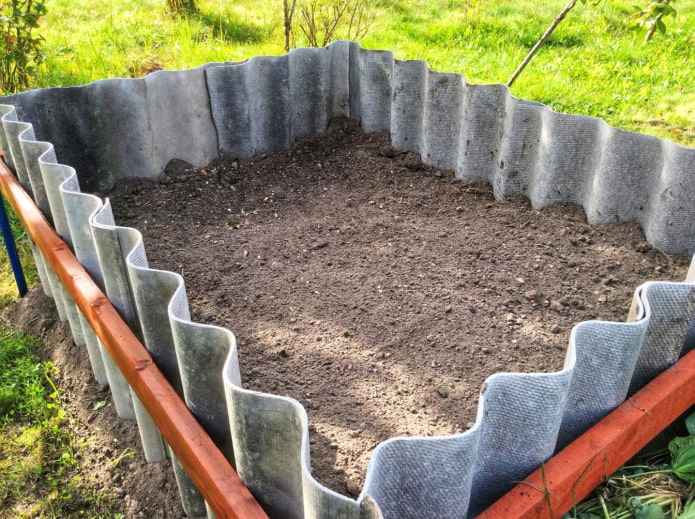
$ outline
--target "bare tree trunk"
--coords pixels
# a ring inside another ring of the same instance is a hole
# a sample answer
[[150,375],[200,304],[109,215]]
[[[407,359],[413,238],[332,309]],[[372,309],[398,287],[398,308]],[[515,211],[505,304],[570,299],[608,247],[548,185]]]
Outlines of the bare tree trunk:
[[167,12],[174,14],[187,14],[194,13],[198,10],[195,4],[195,0],[166,0]]
[[533,47],[514,73],[507,83],[507,87],[511,87],[514,82],[531,60],[538,50],[568,13],[576,4],[578,0],[570,0],[570,1],[554,20],[550,26]]
[[285,47],[285,51],[288,52],[290,51],[292,43],[292,22],[296,4],[296,0],[292,0],[290,4],[287,0],[283,0],[284,26]]

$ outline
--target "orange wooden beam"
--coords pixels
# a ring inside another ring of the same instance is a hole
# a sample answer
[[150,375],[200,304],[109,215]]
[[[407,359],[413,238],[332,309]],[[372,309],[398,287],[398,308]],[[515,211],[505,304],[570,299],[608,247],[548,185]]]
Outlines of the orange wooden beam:
[[522,482],[517,485],[478,517],[478,519],[557,519],[567,512],[640,450],[660,432],[695,404],[695,351],[691,351],[670,368],[660,375],[546,463]]
[[225,458],[160,371],[149,354],[75,257],[67,244],[60,238],[6,165],[4,161],[0,159],[0,188],[22,222],[26,230],[81,311],[143,404],[184,467],[218,518],[259,519],[268,517]]

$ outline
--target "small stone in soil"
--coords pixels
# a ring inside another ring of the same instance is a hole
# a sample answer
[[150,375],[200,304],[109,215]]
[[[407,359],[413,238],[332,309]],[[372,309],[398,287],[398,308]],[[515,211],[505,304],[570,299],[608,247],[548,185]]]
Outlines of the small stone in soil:
[[355,496],[359,495],[361,491],[361,487],[359,484],[348,478],[345,482],[345,488],[348,494]]
[[536,290],[530,290],[526,292],[525,292],[524,296],[527,300],[532,301],[536,300],[538,297],[538,291]]
[[563,305],[559,302],[554,300],[550,302],[550,310],[555,311],[553,312],[561,313],[563,310]]

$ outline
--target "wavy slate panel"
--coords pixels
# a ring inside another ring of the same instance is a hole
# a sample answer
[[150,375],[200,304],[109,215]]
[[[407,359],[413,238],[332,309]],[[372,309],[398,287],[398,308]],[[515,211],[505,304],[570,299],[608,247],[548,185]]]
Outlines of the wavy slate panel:
[[[468,86],[462,78],[456,82],[461,84],[460,115],[458,125],[458,131],[454,130],[457,138],[452,145],[456,151],[456,162],[441,163],[439,167],[448,167],[456,170],[457,176],[469,179],[489,181],[493,176],[498,159],[498,153],[499,141],[503,134],[502,129],[506,114],[506,105],[507,91],[501,84],[489,89],[482,86]],[[445,89],[445,83],[453,80],[442,78],[442,84],[438,86],[438,90]],[[537,131],[542,130],[542,125],[531,129]],[[425,162],[429,161],[431,157],[424,157]]]
[[17,174],[16,167],[14,163],[11,151],[9,148],[9,144],[5,135],[4,124],[4,120],[16,120],[16,110],[14,106],[4,104],[0,104],[0,150],[4,150],[4,154],[3,159],[12,170]]
[[693,318],[693,312],[687,313],[679,313],[672,310],[677,307],[692,308],[695,304],[695,295],[688,284],[673,286],[656,283],[647,283],[641,287],[640,299],[644,302],[646,315],[651,315],[650,325],[646,332],[641,351],[636,364],[629,390],[630,394],[634,393],[676,361],[680,355],[688,328]]
[[197,69],[179,72],[167,71],[137,79],[108,79],[83,86],[34,90],[3,98],[3,102],[14,104],[20,117],[34,122],[37,136],[53,143],[62,161],[78,170],[83,189],[94,192],[107,192],[118,179],[130,176],[150,176],[162,171],[169,160],[176,157],[200,166],[204,165],[218,156],[217,135],[211,117],[203,66]]
[[[189,320],[187,301],[183,280],[180,275],[166,271],[159,271],[147,268],[144,258],[138,261],[131,258],[128,264],[129,275],[142,331],[145,346],[160,369],[180,396],[183,397],[183,389],[171,326],[169,320],[170,313],[176,315],[184,314],[184,319]],[[182,309],[174,308],[175,301],[181,301]],[[170,301],[169,305],[162,305],[161,301]]]
[[32,124],[17,120],[17,114],[13,107],[5,106],[2,118],[2,125],[4,133],[3,143],[6,145],[5,152],[9,152],[14,171],[20,183],[29,194],[34,196],[29,176],[22,151],[19,137],[22,133],[27,132],[27,138],[34,140],[34,134]]
[[694,195],[695,151],[658,138],[618,130],[595,118],[557,113],[542,104],[516,99],[504,85],[469,85],[461,75],[432,72],[423,61],[396,61],[390,52],[367,50],[352,42],[337,42],[324,49],[297,49],[284,56],[257,57],[243,63],[211,64],[186,72],[160,71],[145,78],[105,80],[81,87],[36,90],[4,98],[26,120],[35,121],[37,137],[53,142],[64,161],[78,168],[85,189],[105,191],[119,178],[131,175],[149,177],[159,175],[170,158],[177,157],[201,166],[221,153],[246,158],[256,153],[282,150],[304,135],[323,131],[334,117],[348,117],[359,120],[366,131],[391,130],[394,145],[420,152],[426,162],[439,167],[454,169],[460,178],[490,181],[499,199],[513,192],[527,195],[535,208],[566,200],[581,203],[591,224],[637,219],[651,244],[670,252],[695,254],[695,231],[690,223],[695,216]]
[[[77,258],[101,289],[105,291],[104,278],[90,227],[87,223],[91,217],[99,212],[103,206],[101,199],[93,195],[81,193],[75,170],[68,166],[42,163],[42,175],[51,179],[45,183],[50,200],[56,201],[50,206],[55,221],[60,221],[59,213],[63,213],[70,237],[68,241],[72,246]],[[135,411],[129,385],[113,361],[82,316],[81,318],[93,371],[98,384],[109,384],[118,416],[125,418],[134,418]],[[55,196],[56,189],[59,196]]]
[[[678,357],[695,309],[694,286],[680,283],[649,283],[635,292],[641,320],[635,323],[582,323],[574,329],[565,369],[551,374],[498,374],[487,379],[474,428],[460,435],[440,438],[398,438],[387,441],[375,450],[362,496],[356,502],[321,486],[311,477],[306,414],[295,400],[245,390],[240,384],[233,334],[190,322],[182,282],[173,274],[147,270],[144,250],[135,231],[115,227],[106,209],[93,214],[93,228],[109,229],[111,243],[100,255],[125,264],[128,276],[117,283],[132,290],[141,329],[156,317],[142,318],[137,291],[164,284],[146,303],[158,307],[153,316],[169,315],[169,329],[150,329],[150,338],[176,350],[176,365],[195,363],[196,350],[215,343],[207,368],[218,364],[222,355],[227,354],[223,377],[234,460],[242,477],[274,517],[389,517],[468,517],[476,514],[554,451],[616,406],[624,396]],[[609,202],[630,216],[637,206],[649,223],[683,225],[691,208],[675,189],[691,169],[692,151],[662,141],[616,130],[595,119],[557,114],[541,105],[512,98],[504,87],[471,87],[460,76],[430,72],[422,62],[395,62],[389,52],[372,52],[344,42],[326,49],[298,50],[285,57],[251,60],[247,63],[208,69],[212,116],[220,131],[220,149],[259,151],[291,142],[309,128],[322,128],[333,115],[358,116],[369,129],[390,128],[395,142],[422,152],[426,161],[455,168],[460,176],[491,180],[499,197],[508,192],[526,192],[534,203],[589,199],[600,212]],[[245,106],[260,73],[282,80],[266,87],[280,97],[278,113],[271,113],[262,99],[254,99],[258,119]],[[645,192],[626,196],[626,209],[616,201],[613,173],[619,164],[627,164],[627,178],[638,187],[647,185]],[[309,86],[315,80],[316,92],[333,92],[312,111],[293,98],[293,84]],[[213,401],[197,411],[215,427],[214,414],[225,415],[224,407]],[[227,116],[236,110],[248,119],[236,118],[245,129],[242,133]],[[629,155],[630,162],[621,162],[626,146],[639,146],[641,151]],[[661,215],[662,207],[674,207],[682,213]],[[81,210],[66,203],[66,215]],[[315,74],[302,74],[302,67],[311,67]],[[190,391],[186,398],[195,407],[195,397]],[[330,70],[330,81],[322,77],[323,70]],[[111,261],[96,266],[103,271]],[[606,202],[593,202],[603,194]]]
[[[17,137],[22,154],[22,159],[33,194],[38,206],[41,210],[54,225],[48,192],[47,188],[43,181],[42,169],[44,164],[57,162],[52,144],[46,142],[36,141],[32,126],[27,124],[26,129],[20,132]],[[56,278],[52,277],[51,272],[47,272],[51,285],[51,289],[54,294],[58,294],[56,301],[57,307],[62,308],[63,314],[69,321],[74,340],[77,345],[86,345],[86,338],[83,329],[83,317],[70,297]],[[64,220],[57,224],[65,235],[70,235]],[[61,208],[57,207],[56,213],[60,216]]]
[[[17,122],[15,112],[10,112],[2,121],[4,132],[3,142],[6,142],[14,158],[17,174],[22,184],[28,192],[32,194],[37,204],[50,220],[50,210],[46,191],[43,185],[39,163],[40,158],[46,156],[47,161],[51,159],[52,147],[49,143],[36,141],[32,125],[24,122]],[[30,242],[38,273],[46,293],[53,296],[61,320],[69,320],[71,331],[76,345],[85,345],[86,342],[77,308],[34,244]]]
[[[0,126],[1,142],[6,159],[8,164],[12,166],[20,182],[27,192],[31,193],[31,188],[23,161],[23,156],[19,144],[18,134],[29,127],[22,123],[18,123],[15,109],[11,106],[5,105],[0,105],[0,120],[2,123]],[[45,294],[51,297],[51,286],[49,277],[43,257],[39,252],[31,239],[30,241],[32,252],[39,277]],[[55,302],[61,319],[65,319],[64,307],[59,300]]]
[[[169,324],[172,334],[177,361],[180,367],[183,396],[188,406],[229,462],[234,466],[234,456],[221,373],[226,357],[231,356],[236,359],[236,343],[233,334],[225,329],[204,325],[195,325],[191,320],[182,277],[178,277],[179,286],[169,301]],[[207,510],[207,516],[214,519],[214,515],[184,470],[179,465],[177,475],[182,496],[192,504],[197,502],[197,513],[187,515],[203,515]],[[239,377],[237,364],[236,376]]]
[[[373,51],[367,50],[356,44],[349,44],[349,80],[350,110],[349,117],[360,121],[363,128],[366,132],[389,130],[392,108],[391,100],[393,92],[392,82],[394,73],[394,63],[393,54],[388,51]],[[342,50],[340,46],[336,45],[332,52]]]
[[[59,197],[65,213],[65,218],[70,234],[70,243],[77,259],[100,288],[104,292],[104,282],[90,228],[83,223],[87,221],[101,208],[102,202],[97,196],[81,193],[75,170],[68,166],[57,165],[46,170],[47,175],[53,172],[56,178]],[[92,366],[96,380],[102,385],[109,385],[114,399],[114,405],[117,405],[116,395],[126,393],[128,385],[99,340],[95,338],[97,347],[90,351],[90,360],[93,355]],[[54,220],[59,221],[58,214],[54,212]],[[82,329],[93,332],[88,325]],[[91,334],[86,332],[87,338]],[[49,193],[53,190],[48,188]]]
[[274,57],[257,57],[240,64],[206,68],[206,74],[209,90],[216,93],[210,96],[211,111],[219,137],[220,154],[243,158],[248,158],[259,152],[281,151],[290,147],[298,138],[324,132],[333,117],[348,117],[347,104],[347,61],[336,59],[335,52],[324,49],[306,49],[306,52]]
[[318,518],[369,519],[381,517],[378,506],[371,500],[355,501],[321,485],[311,476],[310,463],[308,419],[305,409],[295,399],[247,390],[235,381],[235,357],[229,356],[223,373],[225,382],[237,472],[271,518],[282,519]]
[[[463,435],[427,438],[395,438],[387,440],[376,448],[371,458],[365,482],[365,488],[360,498],[364,500],[367,492],[382,508],[384,517],[429,517],[466,518],[470,504],[474,473],[473,469],[478,457],[478,444],[480,436],[480,418],[473,427]],[[478,408],[478,418],[482,408]]]
[[[36,142],[45,146],[46,151],[38,156],[36,160],[40,170],[40,177],[45,190],[49,208],[49,213],[57,233],[73,248],[74,244],[69,226],[68,219],[60,191],[61,184],[76,174],[73,168],[58,164],[53,147],[50,143],[44,143]],[[100,344],[98,339],[79,309],[73,304],[74,309],[77,313],[80,325],[76,325],[71,321],[73,332],[81,333],[87,348],[92,370],[97,381],[101,385],[106,385],[108,381],[104,366]],[[21,144],[25,146],[25,140]],[[25,148],[25,157],[27,152]]]
[[[114,226],[110,203],[107,198],[101,207],[93,216],[90,223],[97,254],[103,275],[106,294],[115,308],[134,333],[142,339],[142,335],[124,256],[128,253],[134,257],[144,256],[144,247],[129,243],[126,235],[131,229],[122,229]],[[129,414],[121,418],[132,417],[136,418],[145,456],[148,461],[160,461],[167,458],[163,440],[159,431],[137,396],[127,386],[134,413],[130,413],[128,396],[124,393],[123,398]]]
[[[505,89],[500,89],[498,95],[506,99],[505,108],[506,117],[502,128],[498,128],[497,132],[508,137],[502,139],[500,146],[499,160],[493,165],[493,170],[487,175],[494,174],[495,180],[493,187],[496,198],[502,198],[507,193],[520,193],[532,200],[532,204],[541,205],[543,191],[541,186],[537,185],[535,175],[537,168],[543,122],[543,112],[538,109],[541,105],[520,100],[506,95]],[[496,174],[501,171],[505,174]]]
[[[654,199],[652,203],[652,221],[642,222],[647,239],[658,247],[660,243],[674,243],[681,241],[687,244],[695,243],[695,233],[692,226],[695,195],[695,183],[693,179],[695,172],[693,161],[695,150],[681,147],[670,141],[661,141],[664,149],[664,167],[661,173],[660,191],[654,191],[650,194]],[[681,250],[686,253],[692,253],[690,248]],[[662,250],[668,250],[665,246]]]
[[553,452],[566,402],[571,374],[568,369],[557,373],[545,374],[522,374],[500,373],[491,376],[486,381],[481,392],[480,409],[480,432],[468,514],[474,517],[507,491],[510,481],[519,481],[538,467],[540,461],[549,458]]
[[36,141],[32,125],[25,123],[16,123],[16,129],[25,128],[24,130],[19,132],[17,136],[20,149],[22,156],[22,161],[25,171],[24,173],[28,179],[30,186],[30,192],[32,193],[38,207],[44,214],[48,215],[49,220],[53,224],[46,190],[43,185],[39,160],[42,155],[46,154],[46,160],[51,160],[50,154],[54,155],[53,148],[50,143]]
[[[29,124],[29,127],[18,135],[19,143],[22,153],[24,163],[34,197],[38,206],[52,223],[52,218],[47,191],[43,183],[41,168],[40,164],[43,160],[50,161],[55,159],[52,144],[35,140],[33,129]],[[51,285],[51,292],[58,295],[56,299],[58,307],[62,308],[63,314],[63,319],[68,318],[74,340],[77,345],[84,346],[86,342],[80,319],[80,314],[75,304],[59,282],[48,268],[47,272]]]
[[[577,363],[586,367],[581,370],[575,370],[572,375],[565,412],[562,418],[556,450],[559,451],[624,401],[628,393],[631,377],[641,349],[624,345],[642,345],[647,323],[646,319],[631,323],[613,323],[601,321],[587,321],[571,330],[570,349],[567,354],[567,364]],[[575,348],[579,345],[589,345],[589,347]]]
[[[233,334],[226,329],[208,325],[191,323],[187,299],[182,277],[173,273],[148,268],[141,235],[138,231],[128,228],[118,228],[122,244],[127,252],[128,270],[141,323],[147,323],[148,329],[144,342],[158,365],[163,367],[163,372],[182,396],[193,413],[228,459],[234,460],[221,369],[230,353],[236,359],[236,343]],[[237,364],[235,380],[239,379]]]
[[[133,301],[142,333],[144,345],[169,381],[183,399],[185,385],[182,379],[182,374],[186,369],[181,369],[176,354],[174,335],[169,317],[173,299],[184,298],[183,312],[187,315],[188,311],[182,277],[173,273],[149,269],[141,233],[135,229],[112,226],[108,229],[119,237],[119,246],[121,257],[127,266],[127,271],[123,273],[129,281]],[[188,517],[200,517],[206,515],[206,507],[202,497],[176,456],[157,434],[150,434],[150,439],[159,443],[155,444],[157,459],[148,459],[148,461],[157,461],[164,458],[166,452],[171,458],[184,512]],[[224,422],[224,414],[219,421]]]
[[[52,144],[38,141],[27,141],[22,138],[21,143],[28,168],[34,162],[38,165],[39,169],[33,182],[42,182],[41,190],[45,191],[48,207],[42,211],[51,218],[56,231],[70,246],[74,247],[74,241],[72,237],[64,204],[60,192],[60,187],[62,183],[76,175],[75,170],[69,167],[58,163]],[[77,344],[86,344],[92,370],[97,381],[101,385],[106,385],[108,380],[104,366],[103,355],[99,340],[80,310],[73,304],[68,307],[68,313],[72,330]],[[77,324],[71,312],[76,313],[79,324]],[[64,299],[68,301],[68,295],[64,293]],[[33,157],[32,161],[28,157]]]

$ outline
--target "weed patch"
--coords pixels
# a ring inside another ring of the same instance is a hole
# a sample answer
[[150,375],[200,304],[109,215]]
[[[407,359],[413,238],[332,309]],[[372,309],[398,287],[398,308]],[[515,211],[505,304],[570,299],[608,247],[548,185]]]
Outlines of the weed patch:
[[622,467],[608,479],[606,483],[597,488],[592,496],[576,506],[573,511],[565,515],[562,519],[692,519],[695,515],[695,494],[692,489],[695,482],[695,412],[686,419],[688,435],[672,439],[669,446],[638,457],[634,463]]
[[0,518],[38,517],[118,517],[109,512],[113,499],[96,491],[84,482],[77,471],[78,465],[70,432],[70,421],[60,403],[60,395],[53,381],[59,374],[57,368],[50,362],[42,362],[37,355],[39,341],[33,337],[3,330],[0,334],[0,421],[2,428],[0,438],[0,497]]

